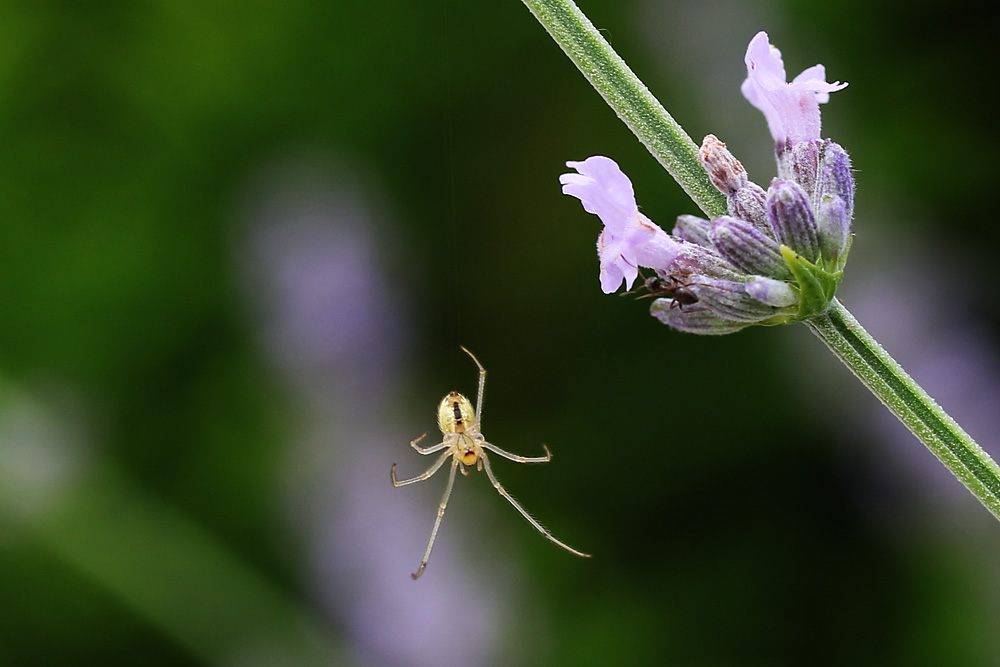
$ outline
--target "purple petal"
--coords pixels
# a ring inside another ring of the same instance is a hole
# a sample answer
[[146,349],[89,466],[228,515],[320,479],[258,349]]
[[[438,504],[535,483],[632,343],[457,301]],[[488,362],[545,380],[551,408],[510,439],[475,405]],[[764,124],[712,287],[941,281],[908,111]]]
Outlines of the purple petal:
[[748,75],[740,88],[748,101],[763,112],[768,123],[770,132],[777,143],[787,142],[794,144],[802,141],[819,139],[821,126],[819,104],[827,102],[830,93],[846,87],[846,83],[828,83],[825,79],[825,68],[821,65],[816,65],[805,70],[788,83],[780,52],[770,44],[766,33],[761,31],[750,41],[745,58]]
[[612,293],[625,281],[628,290],[638,276],[638,267],[666,268],[678,253],[679,243],[638,211],[631,182],[614,161],[604,156],[593,156],[581,162],[566,162],[568,166],[580,172],[560,175],[564,193],[579,198],[588,212],[599,216],[605,226],[598,239],[597,246],[600,263],[600,282],[604,293]]
[[825,67],[821,64],[817,64],[805,70],[793,79],[790,86],[794,88],[813,92],[814,96],[818,103],[822,104],[829,102],[829,93],[838,91],[846,87],[849,84],[839,82],[827,83],[826,78]]
[[621,256],[621,244],[605,245],[606,230],[599,236],[597,244],[600,265],[599,272],[599,278],[602,291],[607,294],[615,292],[620,286],[624,278],[627,289],[630,289],[638,274],[637,266],[619,260]]
[[578,174],[567,173],[560,176],[563,193],[579,198],[587,212],[599,216],[604,224],[615,233],[619,233],[629,225],[634,217],[637,207],[631,182],[614,161],[604,156],[592,156],[581,162],[568,161],[566,166],[578,170]]
[[753,78],[756,84],[764,90],[776,90],[786,85],[787,77],[780,51],[770,43],[766,31],[760,31],[752,39],[748,46],[744,61],[748,70],[748,78]]

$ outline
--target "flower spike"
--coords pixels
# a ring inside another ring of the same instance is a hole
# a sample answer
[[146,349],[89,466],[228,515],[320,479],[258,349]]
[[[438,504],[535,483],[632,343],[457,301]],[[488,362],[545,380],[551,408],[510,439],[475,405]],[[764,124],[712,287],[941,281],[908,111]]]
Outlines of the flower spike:
[[750,180],[745,167],[714,134],[705,137],[697,157],[711,184],[726,197],[727,214],[708,220],[691,215],[680,215],[670,235],[639,212],[630,180],[610,157],[597,156],[566,164],[577,171],[560,176],[564,193],[579,198],[588,212],[599,216],[605,226],[598,239],[601,289],[610,294],[624,283],[629,291],[643,266],[654,270],[655,274],[641,287],[657,298],[650,309],[654,316],[679,330],[703,334],[726,334],[754,324],[771,325],[808,319],[827,310],[840,282],[848,248],[855,189],[847,153],[837,144],[820,138],[819,105],[847,84],[825,82],[825,70],[820,64],[808,69],[788,83],[780,54],[761,31],[747,49],[748,77],[742,88],[749,101],[763,111],[777,144],[778,174],[766,190]]

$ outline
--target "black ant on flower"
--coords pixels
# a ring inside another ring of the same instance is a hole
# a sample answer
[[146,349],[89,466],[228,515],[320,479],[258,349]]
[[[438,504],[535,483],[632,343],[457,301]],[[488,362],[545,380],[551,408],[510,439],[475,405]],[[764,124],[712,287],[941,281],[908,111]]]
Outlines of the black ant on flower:
[[684,281],[689,275],[669,275],[663,276],[657,274],[645,278],[643,284],[635,289],[622,293],[622,296],[633,294],[645,288],[646,293],[636,297],[639,299],[652,297],[667,298],[671,299],[670,309],[677,308],[684,312],[695,312],[699,310],[709,310],[703,307],[693,310],[689,308],[698,304],[700,300],[697,294],[690,288],[701,283]]

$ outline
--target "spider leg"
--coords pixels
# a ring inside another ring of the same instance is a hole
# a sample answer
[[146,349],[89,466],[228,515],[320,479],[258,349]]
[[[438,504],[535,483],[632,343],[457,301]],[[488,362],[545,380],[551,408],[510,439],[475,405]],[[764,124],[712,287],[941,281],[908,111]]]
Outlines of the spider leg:
[[499,448],[491,443],[483,442],[479,445],[507,459],[520,463],[540,463],[549,462],[552,457],[551,453],[547,446],[543,444],[543,448],[545,451],[545,456],[537,457],[527,457],[511,453]]
[[474,355],[467,349],[463,346],[459,347],[469,355],[479,368],[479,380],[477,400],[477,404],[475,414],[476,423],[481,427],[481,416],[486,374],[486,370]]
[[[415,580],[420,577],[427,565],[446,507],[448,503],[455,479],[455,473],[459,463],[458,459],[454,458],[450,470],[449,478],[445,492],[440,502],[435,521],[426,550],[417,572],[411,574],[412,579]],[[442,456],[442,460],[435,464],[435,470],[440,465],[443,460]]]
[[441,450],[449,445],[448,441],[444,440],[438,444],[428,447],[420,447],[417,443],[425,437],[426,437],[427,433],[424,434],[410,442],[410,446],[423,455],[427,455]]
[[427,479],[437,472],[451,453],[446,451],[427,471],[415,477],[403,480],[397,480],[395,474],[396,464],[392,464],[391,473],[392,482],[395,487],[403,486],[422,481]]
[[486,472],[490,481],[496,490],[539,532],[548,539],[564,549],[576,555],[583,557],[590,557],[590,555],[579,551],[571,547],[557,539],[514,500],[499,482],[493,473],[488,459],[484,452],[482,459]]

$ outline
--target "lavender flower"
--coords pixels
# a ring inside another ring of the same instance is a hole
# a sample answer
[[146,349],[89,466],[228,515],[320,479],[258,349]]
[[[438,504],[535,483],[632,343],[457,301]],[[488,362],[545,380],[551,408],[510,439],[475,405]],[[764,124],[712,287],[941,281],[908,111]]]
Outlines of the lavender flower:
[[[581,162],[568,162],[578,173],[563,174],[560,178],[564,193],[580,198],[587,212],[598,215],[605,226],[598,239],[601,287],[606,294],[616,291],[624,279],[627,289],[631,289],[641,267],[652,269],[658,277],[646,282],[645,287],[653,294],[667,297],[654,302],[652,314],[678,329],[700,333],[728,333],[752,324],[783,322],[797,312],[793,304],[773,305],[774,297],[761,300],[746,291],[750,276],[718,250],[713,240],[727,224],[721,218],[714,224],[693,216],[682,216],[674,234],[669,234],[638,211],[631,182],[614,161],[604,156],[593,156]],[[743,221],[731,219],[731,224],[752,234],[762,248],[757,254],[765,256],[759,263],[763,264],[770,260],[779,276],[791,275],[782,260],[777,243]],[[730,154],[732,174],[726,174],[721,166],[715,168],[726,183],[739,180],[736,174],[743,167]],[[756,255],[747,252],[747,262],[752,264]]]
[[560,175],[563,193],[578,197],[582,202],[586,211],[599,216],[605,226],[598,238],[597,246],[600,263],[600,280],[602,289],[606,294],[616,291],[624,278],[627,290],[631,288],[638,274],[638,266],[667,266],[678,252],[678,242],[638,211],[631,182],[614,161],[604,156],[593,156],[581,162],[567,162],[568,167],[576,169],[579,173]]
[[681,330],[704,334],[725,334],[756,324],[772,325],[802,320],[826,311],[841,280],[849,243],[855,189],[848,155],[838,144],[820,138],[819,104],[828,101],[830,92],[842,89],[847,83],[826,83],[823,65],[812,66],[788,83],[779,51],[768,43],[767,33],[760,32],[751,40],[746,57],[748,76],[741,89],[748,100],[763,112],[775,141],[778,177],[765,189],[751,181],[739,160],[713,135],[706,136],[698,156],[712,184],[727,198],[727,214],[707,220],[691,215],[680,215],[670,235],[639,212],[631,182],[612,159],[600,155],[566,165],[578,171],[560,176],[564,193],[580,198],[587,212],[598,215],[605,226],[598,239],[601,289],[606,293],[617,291],[623,280],[630,291],[642,266],[654,272],[642,285],[656,299],[650,312],[663,322]]
[[824,65],[818,64],[805,70],[788,83],[780,51],[770,44],[766,32],[761,31],[756,34],[749,44],[745,58],[748,75],[741,88],[742,93],[750,103],[764,113],[771,133],[776,142],[794,144],[804,141],[820,139],[820,117],[819,104],[829,102],[829,93],[843,89],[848,83],[827,83]]

